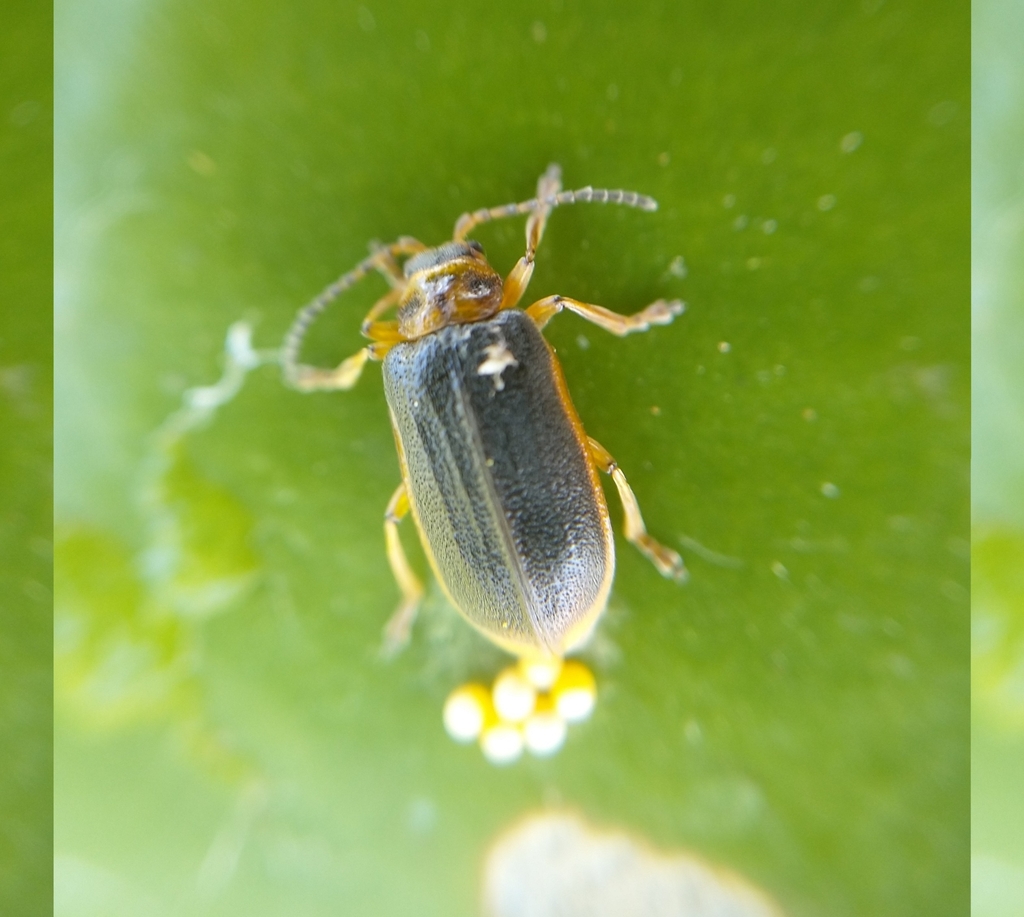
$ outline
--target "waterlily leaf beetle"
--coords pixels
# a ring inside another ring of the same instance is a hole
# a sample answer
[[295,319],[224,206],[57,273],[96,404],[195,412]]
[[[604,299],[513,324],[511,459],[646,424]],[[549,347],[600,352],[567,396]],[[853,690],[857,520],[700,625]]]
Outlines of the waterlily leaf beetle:
[[[569,204],[597,201],[655,211],[655,200],[634,192],[589,188],[563,192],[559,166],[551,165],[539,179],[535,198],[465,214],[457,220],[451,241],[431,248],[409,236],[379,247],[299,312],[280,352],[286,382],[301,391],[350,389],[369,360],[382,361],[385,391],[403,477],[386,508],[384,527],[387,555],[403,599],[386,629],[386,647],[396,649],[406,641],[424,588],[405,557],[397,525],[411,511],[423,548],[445,593],[463,616],[495,644],[522,658],[561,657],[587,640],[607,602],[615,568],[612,526],[597,472],[611,475],[623,505],[625,538],[637,546],[664,576],[680,580],[686,576],[680,555],[648,535],[636,498],[612,455],[586,434],[569,395],[558,360],[540,330],[565,308],[619,337],[669,323],[684,310],[681,301],[660,299],[631,316],[561,296],[549,296],[518,310],[533,272],[535,255],[552,209]],[[383,275],[391,290],[369,309],[361,333],[372,342],[332,370],[300,363],[300,346],[310,325],[330,302],[374,270]],[[469,234],[483,222],[526,215],[526,252],[504,280]],[[382,319],[391,308],[398,310],[395,320]]]

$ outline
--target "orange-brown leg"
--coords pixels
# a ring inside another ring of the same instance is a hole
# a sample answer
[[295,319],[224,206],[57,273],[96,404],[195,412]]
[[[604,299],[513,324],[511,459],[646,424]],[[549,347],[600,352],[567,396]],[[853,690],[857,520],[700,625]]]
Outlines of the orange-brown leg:
[[536,197],[537,205],[530,214],[526,226],[526,257],[532,261],[542,239],[547,220],[553,208],[553,202],[561,190],[561,169],[559,165],[552,163],[538,180]]
[[589,451],[599,470],[611,475],[618,491],[624,512],[624,536],[642,552],[656,567],[663,576],[680,581],[685,580],[688,575],[681,556],[675,551],[663,545],[647,533],[638,502],[624,474],[608,451],[593,438],[588,437]]
[[402,595],[402,600],[385,627],[384,655],[393,655],[407,643],[423,592],[423,585],[410,567],[399,537],[398,524],[408,514],[410,507],[404,481],[394,492],[385,512],[384,528],[388,561]]
[[561,170],[557,164],[551,164],[538,181],[535,205],[531,211],[526,225],[526,251],[505,280],[501,309],[514,308],[523,296],[532,276],[536,252],[542,238],[548,217],[553,209],[552,203],[561,189]]
[[397,321],[380,321],[364,324],[363,335],[376,342],[361,349],[332,369],[322,368],[301,364],[294,366],[289,381],[292,386],[301,391],[326,391],[349,390],[357,383],[368,360],[381,360],[393,346],[405,339],[397,332]]
[[504,281],[502,301],[500,306],[502,310],[513,308],[519,303],[529,284],[534,268],[534,262],[532,258],[528,259],[524,256],[520,259]]
[[364,335],[369,336],[368,331],[379,319],[387,311],[397,305],[405,289],[404,285],[395,287],[377,301],[371,308],[361,324],[361,330]]
[[[382,356],[381,348],[369,348],[366,354],[356,354],[334,369],[317,368],[298,362],[299,351],[308,328],[332,301],[372,271],[379,271],[395,285],[397,268],[395,261],[396,256],[416,254],[426,249],[422,243],[411,237],[402,237],[390,245],[375,247],[370,255],[324,290],[311,302],[299,311],[285,337],[281,352],[281,361],[285,382],[304,391],[326,388],[345,389],[354,385],[367,358]],[[364,334],[374,340],[392,344],[401,338],[383,336],[377,325],[391,325],[371,320],[397,301],[391,299],[393,291],[376,303],[365,323]]]
[[537,301],[525,310],[541,330],[556,315],[564,309],[568,309],[613,334],[620,336],[648,330],[652,325],[666,325],[684,311],[685,305],[679,300],[659,299],[634,315],[621,315],[601,306],[585,303],[558,295],[553,295]]
[[[378,257],[374,267],[393,288],[404,288],[406,281],[402,269],[397,265],[396,254],[410,255],[418,253],[426,247],[411,237],[401,237],[394,245],[384,245],[377,241],[370,242],[371,257]],[[398,245],[403,247],[396,251]]]

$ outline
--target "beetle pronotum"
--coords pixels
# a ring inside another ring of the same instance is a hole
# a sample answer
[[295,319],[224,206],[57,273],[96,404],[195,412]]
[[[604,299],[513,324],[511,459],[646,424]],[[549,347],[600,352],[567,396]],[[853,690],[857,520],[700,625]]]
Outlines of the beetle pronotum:
[[[614,545],[609,515],[597,472],[612,476],[624,508],[624,533],[666,577],[681,579],[686,575],[681,557],[647,534],[637,500],[612,455],[586,434],[572,403],[558,361],[540,331],[565,308],[619,337],[669,323],[684,309],[681,301],[660,299],[633,315],[623,316],[605,308],[556,295],[517,310],[532,275],[536,251],[552,208],[580,202],[614,203],[650,211],[658,207],[653,199],[633,192],[599,189],[561,190],[560,167],[552,164],[539,179],[536,198],[465,214],[456,221],[452,240],[432,249],[410,236],[379,247],[299,312],[283,343],[282,360],[286,382],[303,391],[350,389],[369,360],[382,360],[385,389],[403,478],[387,506],[384,525],[388,559],[403,598],[386,628],[386,645],[394,650],[406,641],[424,588],[407,561],[398,534],[398,524],[411,510],[425,553],[447,596],[467,620],[496,644],[521,657],[559,657],[586,641],[607,602],[614,570]],[[308,327],[330,302],[374,270],[383,275],[391,290],[373,305],[362,324],[362,334],[372,342],[331,370],[299,363],[299,349]],[[526,251],[504,281],[488,262],[480,244],[467,238],[480,223],[526,214]],[[397,320],[381,320],[394,307]]]

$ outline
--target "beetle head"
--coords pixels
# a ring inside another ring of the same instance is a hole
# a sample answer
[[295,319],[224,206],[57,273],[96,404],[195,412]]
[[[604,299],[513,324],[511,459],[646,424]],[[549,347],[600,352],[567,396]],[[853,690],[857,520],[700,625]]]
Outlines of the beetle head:
[[503,293],[501,276],[490,266],[478,242],[451,242],[423,252],[408,260],[403,269],[407,284],[399,305],[398,320],[400,333],[407,339],[419,338],[452,324],[470,323],[487,319],[499,310]]

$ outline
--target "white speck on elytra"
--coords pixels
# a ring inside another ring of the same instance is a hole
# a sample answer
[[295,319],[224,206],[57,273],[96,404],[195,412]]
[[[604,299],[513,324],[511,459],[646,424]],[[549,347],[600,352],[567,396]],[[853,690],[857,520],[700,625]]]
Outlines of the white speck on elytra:
[[478,367],[478,375],[490,375],[494,377],[494,386],[496,391],[502,391],[505,386],[502,374],[506,368],[518,366],[518,362],[503,340],[499,340],[485,347],[483,352],[488,356]]

